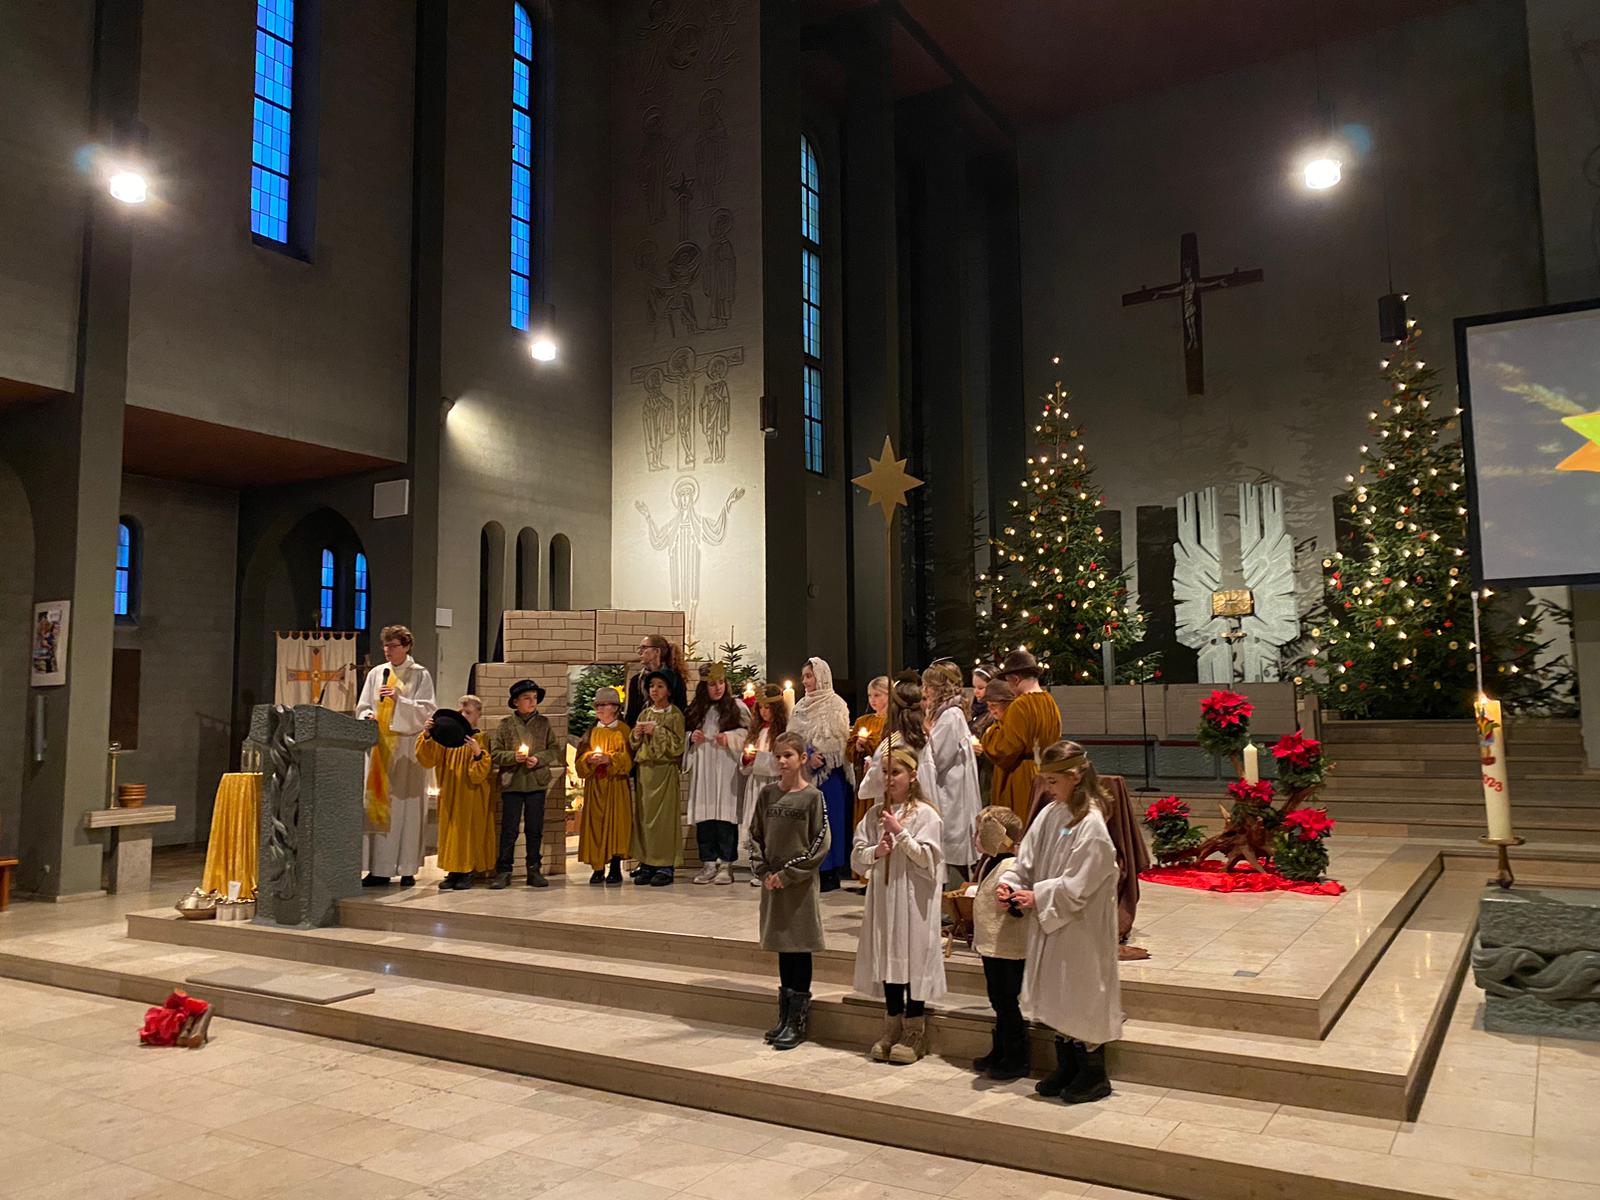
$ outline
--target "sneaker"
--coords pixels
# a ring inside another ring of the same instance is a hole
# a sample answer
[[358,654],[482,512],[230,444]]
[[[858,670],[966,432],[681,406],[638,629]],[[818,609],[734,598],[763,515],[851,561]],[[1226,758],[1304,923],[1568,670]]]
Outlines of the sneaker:
[[692,882],[697,885],[705,885],[713,883],[718,871],[718,864],[714,859],[704,863],[699,871],[694,877]]
[[497,874],[489,885],[490,890],[502,890],[510,886],[511,876],[509,872],[505,872]]
[[730,885],[734,883],[732,871],[732,864],[728,862],[719,862],[713,883],[717,885]]
[[536,869],[529,872],[526,882],[528,887],[535,888],[548,888],[550,885],[546,877]]
[[753,870],[749,882],[750,886],[758,888],[762,887],[762,880]]

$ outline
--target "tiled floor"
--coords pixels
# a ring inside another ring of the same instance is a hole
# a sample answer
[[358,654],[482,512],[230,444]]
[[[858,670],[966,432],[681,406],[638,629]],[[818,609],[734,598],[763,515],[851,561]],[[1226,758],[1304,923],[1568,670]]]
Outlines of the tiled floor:
[[657,1200],[738,1196],[767,1200],[926,1200],[930,1195],[975,1200],[1053,1200],[1068,1197],[1136,1200],[1144,1195],[780,1127],[222,1019],[213,1022],[211,1044],[199,1050],[141,1048],[135,1036],[145,1005],[0,979],[0,1131],[0,1196],[13,1200],[241,1197],[356,1200],[547,1197],[551,1200]]

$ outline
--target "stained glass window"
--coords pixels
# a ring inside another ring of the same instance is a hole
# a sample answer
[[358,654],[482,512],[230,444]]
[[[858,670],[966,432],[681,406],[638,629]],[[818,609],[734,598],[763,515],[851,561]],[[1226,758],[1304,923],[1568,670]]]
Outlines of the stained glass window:
[[332,548],[326,548],[321,551],[319,594],[319,609],[318,622],[319,628],[328,629],[334,628],[336,580],[335,555]]
[[511,198],[510,276],[511,325],[525,331],[530,322],[533,213],[533,120],[531,108],[533,89],[533,25],[525,6],[513,3],[513,80]]
[[354,628],[358,631],[365,631],[368,627],[368,612],[369,602],[367,558],[364,553],[357,553],[355,557],[354,570]]
[[289,242],[291,151],[291,121],[293,105],[294,0],[256,0],[254,103],[252,134],[251,225],[253,233],[280,244]]
[[824,470],[824,417],[822,359],[822,289],[821,200],[818,160],[810,140],[801,136],[802,329],[803,345],[803,443],[805,468],[820,475]]
[[133,532],[128,520],[120,520],[118,526],[118,541],[115,577],[114,616],[127,618],[131,617],[134,591],[134,561]]

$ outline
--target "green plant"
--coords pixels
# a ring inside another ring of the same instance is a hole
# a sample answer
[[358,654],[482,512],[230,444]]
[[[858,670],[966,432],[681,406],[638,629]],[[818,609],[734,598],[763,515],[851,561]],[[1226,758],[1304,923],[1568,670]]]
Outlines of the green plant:
[[1329,859],[1326,841],[1335,823],[1323,809],[1296,809],[1284,814],[1274,837],[1273,864],[1278,873],[1289,879],[1301,882],[1315,882],[1325,874]]
[[1153,850],[1157,857],[1169,852],[1185,850],[1199,845],[1204,839],[1204,827],[1190,825],[1190,809],[1186,802],[1176,796],[1169,796],[1150,804],[1142,821],[1152,832]]

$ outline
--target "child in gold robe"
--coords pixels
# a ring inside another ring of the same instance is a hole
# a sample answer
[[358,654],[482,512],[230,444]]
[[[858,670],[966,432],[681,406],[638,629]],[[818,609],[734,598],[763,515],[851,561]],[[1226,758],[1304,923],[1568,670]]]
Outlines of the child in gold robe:
[[492,826],[493,807],[490,780],[492,764],[487,747],[476,728],[483,709],[478,697],[469,694],[458,701],[458,711],[470,733],[463,745],[447,746],[434,739],[437,720],[456,716],[443,710],[430,717],[415,744],[415,759],[422,768],[434,770],[439,790],[439,832],[438,865],[448,873],[440,885],[442,890],[465,890],[472,887],[474,873],[493,869],[495,844]]
[[584,798],[581,818],[578,859],[592,867],[591,886],[618,886],[622,883],[621,858],[629,853],[633,828],[632,800],[628,777],[633,765],[629,728],[618,718],[623,702],[616,688],[598,688],[592,701],[597,721],[577,747],[575,757],[577,774],[584,782]]

